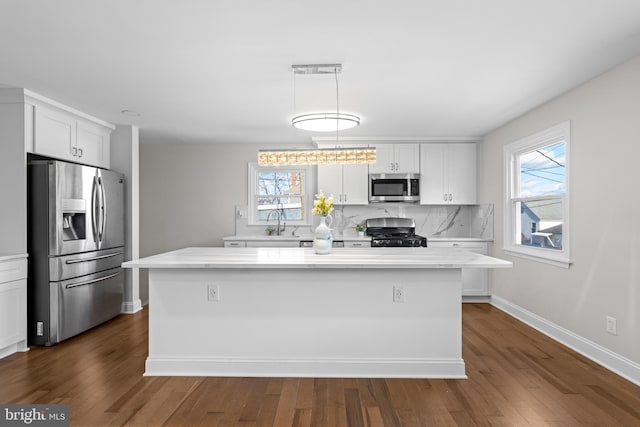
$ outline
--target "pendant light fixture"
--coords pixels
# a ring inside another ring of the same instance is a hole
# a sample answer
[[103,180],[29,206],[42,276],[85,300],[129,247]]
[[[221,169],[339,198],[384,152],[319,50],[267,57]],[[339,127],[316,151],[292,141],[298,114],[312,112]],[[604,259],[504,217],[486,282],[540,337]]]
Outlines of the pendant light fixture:
[[297,115],[292,118],[292,125],[299,129],[321,132],[341,131],[355,127],[360,124],[360,117],[350,114],[340,113],[339,104],[339,94],[338,75],[342,70],[341,64],[313,64],[309,65],[292,65],[292,69],[294,76],[294,106],[295,104],[295,88],[297,75],[319,75],[334,74],[336,86],[336,112],[324,112],[309,114]]
[[334,74],[336,86],[336,111],[298,115],[293,117],[291,121],[293,126],[299,129],[321,132],[336,131],[336,148],[322,149],[258,150],[258,165],[264,166],[304,165],[319,164],[370,164],[376,162],[376,147],[338,148],[339,132],[360,125],[360,117],[350,114],[340,113],[339,104],[339,95],[338,74],[342,69],[341,64],[314,64],[312,65],[292,65],[292,70],[294,74],[294,115],[295,113],[295,81],[296,75],[325,74]]

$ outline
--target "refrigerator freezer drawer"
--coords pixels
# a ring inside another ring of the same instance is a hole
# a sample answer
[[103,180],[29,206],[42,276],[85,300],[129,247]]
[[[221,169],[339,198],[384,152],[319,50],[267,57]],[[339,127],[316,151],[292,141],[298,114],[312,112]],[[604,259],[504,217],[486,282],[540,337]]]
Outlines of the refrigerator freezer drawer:
[[119,267],[124,261],[124,248],[115,248],[115,249],[87,252],[77,254],[54,257],[49,258],[49,281],[61,281],[102,271]]
[[123,297],[123,288],[124,276],[121,268],[113,269],[57,283],[58,291],[57,323],[58,342],[83,332],[108,320],[120,314]]

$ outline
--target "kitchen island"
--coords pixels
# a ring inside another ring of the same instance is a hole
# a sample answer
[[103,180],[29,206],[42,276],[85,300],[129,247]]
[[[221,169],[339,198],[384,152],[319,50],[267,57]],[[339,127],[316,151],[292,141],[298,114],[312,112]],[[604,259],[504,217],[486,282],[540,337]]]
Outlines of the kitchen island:
[[361,249],[335,249],[329,255],[316,255],[311,248],[187,248],[123,263],[124,268],[149,268],[149,352],[144,375],[201,376],[357,377],[466,378],[461,349],[461,268],[509,268],[510,262],[474,253],[423,248]]

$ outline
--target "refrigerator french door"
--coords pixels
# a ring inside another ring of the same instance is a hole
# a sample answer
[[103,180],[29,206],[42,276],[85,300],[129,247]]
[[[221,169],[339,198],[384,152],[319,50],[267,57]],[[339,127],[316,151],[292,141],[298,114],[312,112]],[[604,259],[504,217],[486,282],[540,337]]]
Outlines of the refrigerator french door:
[[124,279],[120,266],[124,259],[124,179],[122,175],[109,170],[52,160],[31,160],[28,167],[28,208],[29,216],[28,239],[29,265],[28,294],[29,344],[51,345],[78,334],[118,315],[121,311]]

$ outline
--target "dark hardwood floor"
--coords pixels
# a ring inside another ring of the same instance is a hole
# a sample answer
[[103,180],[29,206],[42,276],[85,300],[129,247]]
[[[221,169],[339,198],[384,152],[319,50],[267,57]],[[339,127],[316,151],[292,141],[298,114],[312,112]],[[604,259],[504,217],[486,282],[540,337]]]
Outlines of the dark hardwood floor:
[[462,380],[251,378],[142,377],[147,348],[147,310],[131,315],[122,315],[105,325],[51,348],[33,348],[30,352],[14,354],[0,361],[0,403],[69,403],[72,426],[111,425],[293,426],[584,426],[640,426],[640,388],[621,378],[487,304],[465,304],[463,310],[463,351],[469,379]]

